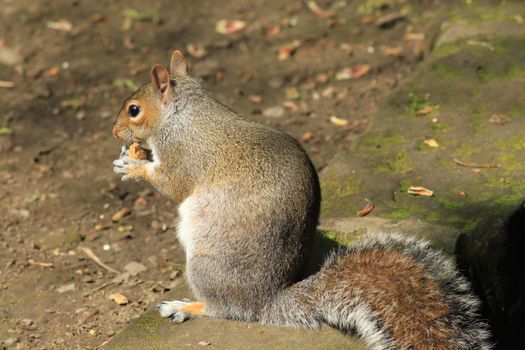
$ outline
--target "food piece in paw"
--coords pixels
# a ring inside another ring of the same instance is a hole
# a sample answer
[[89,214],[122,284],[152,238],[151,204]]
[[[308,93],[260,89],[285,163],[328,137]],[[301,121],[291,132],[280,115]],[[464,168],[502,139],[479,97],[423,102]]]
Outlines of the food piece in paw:
[[130,146],[129,151],[129,157],[133,159],[140,160],[144,160],[148,159],[148,152],[147,150],[142,148],[139,144],[135,142]]

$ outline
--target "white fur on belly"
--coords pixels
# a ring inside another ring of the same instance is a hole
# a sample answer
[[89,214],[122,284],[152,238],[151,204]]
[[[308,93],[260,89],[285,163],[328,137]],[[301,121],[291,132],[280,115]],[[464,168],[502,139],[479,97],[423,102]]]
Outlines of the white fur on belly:
[[190,196],[183,201],[180,205],[178,210],[179,214],[179,221],[177,227],[177,233],[178,239],[184,249],[187,256],[191,255],[193,249],[196,233],[196,224],[193,218],[198,199],[194,196]]

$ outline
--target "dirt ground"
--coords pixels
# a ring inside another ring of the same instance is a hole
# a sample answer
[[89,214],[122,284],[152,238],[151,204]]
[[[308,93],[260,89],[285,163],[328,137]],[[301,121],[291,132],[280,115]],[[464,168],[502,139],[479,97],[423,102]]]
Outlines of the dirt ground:
[[[366,131],[381,100],[423,60],[431,44],[437,1],[380,0],[354,1],[316,1],[321,11],[312,6],[316,2],[260,0],[241,1],[142,1],[0,0],[0,236],[0,342],[6,349],[97,349],[133,319],[149,308],[181,279],[185,259],[173,233],[177,205],[155,193],[147,183],[122,183],[112,171],[112,162],[119,154],[120,145],[111,135],[111,126],[123,100],[149,79],[149,68],[156,63],[168,63],[171,50],[177,48],[185,52],[192,65],[192,70],[218,99],[248,117],[276,127],[299,139],[320,171],[348,141]],[[220,19],[244,20],[246,27],[236,33],[219,34],[215,26]],[[112,217],[124,207],[129,213],[122,218]]]

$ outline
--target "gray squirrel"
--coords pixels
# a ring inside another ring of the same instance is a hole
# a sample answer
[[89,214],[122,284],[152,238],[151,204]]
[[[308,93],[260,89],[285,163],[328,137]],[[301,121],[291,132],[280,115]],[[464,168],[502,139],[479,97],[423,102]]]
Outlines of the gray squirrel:
[[[151,83],[142,87],[124,102],[113,128],[113,134],[125,142],[119,159],[114,161],[114,171],[125,180],[146,180],[162,193],[178,203],[179,222],[176,233],[186,255],[186,279],[198,301],[162,301],[157,307],[162,317],[169,317],[177,323],[192,317],[210,317],[297,327],[319,328],[323,324],[345,331],[354,331],[373,349],[491,349],[487,326],[478,315],[479,301],[472,293],[469,283],[457,271],[452,261],[430,248],[427,242],[395,234],[371,236],[351,247],[333,252],[318,272],[302,280],[300,276],[308,258],[319,217],[320,191],[318,176],[307,154],[295,139],[270,127],[245,119],[210,96],[196,79],[190,77],[186,60],[180,51],[173,51],[169,71],[160,64],[151,69]],[[147,156],[134,158],[128,150],[131,143],[137,143]]]

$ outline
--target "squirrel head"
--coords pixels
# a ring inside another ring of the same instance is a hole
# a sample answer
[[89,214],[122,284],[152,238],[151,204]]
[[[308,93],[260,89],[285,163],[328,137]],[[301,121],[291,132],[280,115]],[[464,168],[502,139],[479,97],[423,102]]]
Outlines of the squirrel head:
[[145,141],[153,135],[165,110],[170,109],[175,93],[173,87],[176,80],[188,76],[188,65],[183,55],[180,51],[176,50],[171,54],[170,72],[162,65],[158,64],[152,67],[151,72],[151,82],[143,86],[124,102],[112,130],[113,135],[129,144],[133,142],[141,143]]

